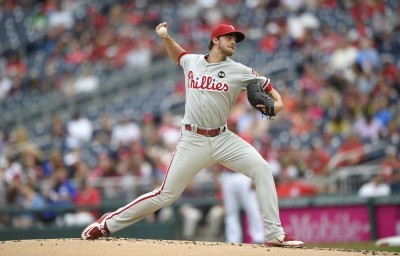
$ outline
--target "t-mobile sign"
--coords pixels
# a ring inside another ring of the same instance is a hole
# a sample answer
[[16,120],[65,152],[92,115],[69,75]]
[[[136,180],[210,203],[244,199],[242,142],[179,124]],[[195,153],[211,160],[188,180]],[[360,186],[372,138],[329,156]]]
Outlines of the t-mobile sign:
[[364,205],[358,205],[356,206],[315,207],[301,208],[284,208],[280,210],[280,214],[283,227],[287,233],[297,238],[306,242],[347,242],[368,241],[371,239],[370,226],[368,212],[368,207]]

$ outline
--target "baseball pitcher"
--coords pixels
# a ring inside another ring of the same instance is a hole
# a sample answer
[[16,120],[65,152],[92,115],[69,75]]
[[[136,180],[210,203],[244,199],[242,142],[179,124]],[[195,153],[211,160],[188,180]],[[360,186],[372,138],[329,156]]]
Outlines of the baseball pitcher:
[[236,44],[244,40],[245,35],[233,26],[226,24],[220,24],[212,31],[208,48],[210,53],[206,55],[187,53],[168,33],[168,24],[164,22],[156,26],[156,31],[162,40],[169,57],[183,69],[185,79],[186,95],[185,112],[182,122],[182,134],[168,170],[160,187],[153,191],[143,195],[113,212],[107,213],[83,230],[81,237],[88,240],[95,239],[109,235],[137,222],[147,215],[176,201],[192,178],[202,169],[218,163],[236,172],[241,173],[251,178],[255,186],[265,228],[265,244],[269,246],[298,247],[303,246],[303,242],[294,240],[285,233],[280,222],[277,196],[274,182],[269,165],[262,157],[253,146],[229,130],[227,123],[230,111],[240,93],[247,90],[249,102],[265,115],[272,116],[279,112],[283,107],[281,97],[271,84],[270,79],[259,75],[252,69],[231,59],[236,49]]

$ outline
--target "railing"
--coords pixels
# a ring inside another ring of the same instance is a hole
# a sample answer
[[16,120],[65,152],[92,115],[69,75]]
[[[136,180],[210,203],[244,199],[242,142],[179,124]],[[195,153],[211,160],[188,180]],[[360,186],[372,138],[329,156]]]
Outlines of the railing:
[[340,152],[334,155],[330,160],[328,164],[328,169],[331,171],[335,171],[340,163],[344,161],[365,156],[369,154],[373,154],[379,152],[383,152],[384,149],[388,146],[388,142],[383,140],[381,140],[374,143],[369,143],[359,148],[354,149],[343,152]]
[[365,183],[375,174],[379,171],[379,165],[374,164],[370,165],[364,164],[365,165],[354,166],[341,168],[337,170],[331,175],[331,179],[334,183],[336,187],[336,191],[338,194],[345,195],[357,194],[360,187]]
[[152,180],[137,178],[139,177],[127,176],[121,177],[113,177],[101,178],[89,179],[89,184],[94,187],[100,190],[102,193],[104,200],[112,201],[113,200],[132,200],[137,197],[145,193],[153,190]]
[[[375,142],[366,144],[362,147],[344,152],[339,153],[333,156],[329,162],[328,167],[330,172],[328,177],[321,179],[316,178],[313,182],[320,185],[323,184],[327,186],[332,193],[343,195],[353,194],[357,193],[359,188],[370,179],[372,175],[377,173],[380,169],[379,164],[385,156],[385,149],[390,145],[398,148],[400,147],[400,143],[395,143],[384,140],[380,140]],[[343,161],[355,158],[364,157],[367,161],[357,165],[339,167],[339,164]]]

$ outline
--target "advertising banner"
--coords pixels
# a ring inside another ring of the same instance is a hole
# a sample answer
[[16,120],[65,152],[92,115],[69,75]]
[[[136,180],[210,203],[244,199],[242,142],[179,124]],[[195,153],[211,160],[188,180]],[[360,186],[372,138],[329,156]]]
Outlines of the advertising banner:
[[305,242],[350,242],[367,241],[371,240],[370,224],[369,220],[368,209],[367,205],[361,205],[353,206],[348,205],[344,206],[320,207],[292,208],[280,209],[280,214],[283,227],[287,233]]

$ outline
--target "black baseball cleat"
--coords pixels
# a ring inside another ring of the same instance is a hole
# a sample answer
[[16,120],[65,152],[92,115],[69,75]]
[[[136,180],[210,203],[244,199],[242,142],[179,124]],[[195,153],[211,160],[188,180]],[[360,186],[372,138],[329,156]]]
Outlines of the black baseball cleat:
[[93,240],[97,239],[101,237],[105,237],[109,236],[110,232],[107,227],[106,222],[106,217],[112,213],[109,212],[107,213],[106,213],[100,218],[93,223],[89,225],[82,231],[81,238],[85,240]]

